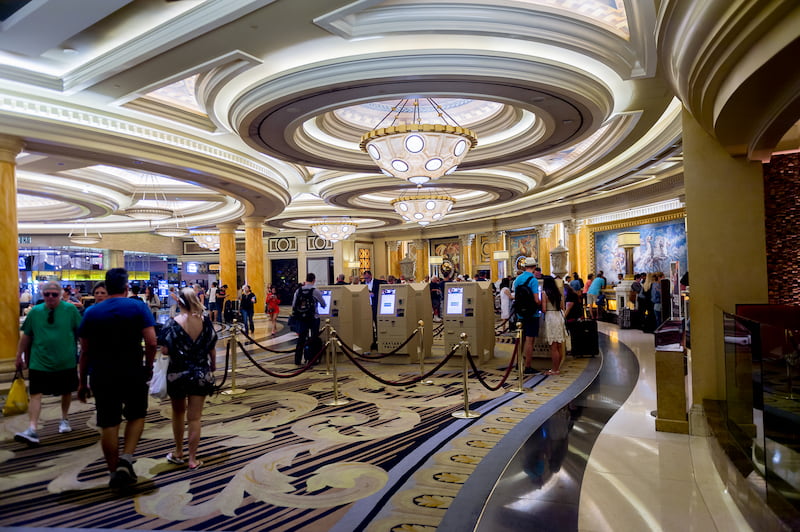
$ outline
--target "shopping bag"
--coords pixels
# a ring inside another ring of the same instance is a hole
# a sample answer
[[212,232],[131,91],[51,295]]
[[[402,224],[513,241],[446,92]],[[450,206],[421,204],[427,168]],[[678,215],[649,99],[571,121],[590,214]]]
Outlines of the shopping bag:
[[167,373],[169,362],[169,358],[164,356],[158,356],[154,359],[152,376],[149,387],[149,395],[155,398],[162,399],[167,398]]
[[21,371],[17,370],[2,411],[4,417],[26,413],[28,409],[29,399],[24,379]]

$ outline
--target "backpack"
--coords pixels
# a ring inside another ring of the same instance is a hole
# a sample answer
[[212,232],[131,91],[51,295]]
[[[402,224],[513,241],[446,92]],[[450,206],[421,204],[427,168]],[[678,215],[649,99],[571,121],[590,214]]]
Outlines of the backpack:
[[313,289],[307,289],[299,288],[296,293],[292,309],[293,314],[297,317],[303,319],[313,318],[316,310],[316,301],[313,295]]
[[514,299],[514,311],[523,318],[529,318],[535,315],[538,310],[538,306],[535,301],[533,292],[529,285],[532,280],[536,280],[535,276],[531,276],[528,281],[515,288]]

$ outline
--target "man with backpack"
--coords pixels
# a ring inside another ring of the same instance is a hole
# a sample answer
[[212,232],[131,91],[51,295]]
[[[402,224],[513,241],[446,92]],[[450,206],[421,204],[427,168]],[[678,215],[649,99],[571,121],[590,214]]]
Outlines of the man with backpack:
[[297,331],[298,337],[295,352],[295,365],[303,365],[303,354],[305,347],[309,347],[305,362],[307,362],[316,355],[321,347],[319,336],[320,320],[317,311],[317,303],[323,308],[327,306],[321,292],[315,288],[316,277],[314,273],[307,273],[306,282],[295,292],[292,304],[292,315],[297,323]]
[[513,285],[514,289],[514,310],[522,324],[524,337],[523,350],[525,361],[524,374],[534,374],[536,370],[532,369],[532,362],[534,343],[539,331],[539,314],[540,304],[538,279],[535,273],[537,262],[535,258],[529,257],[524,260],[525,271],[516,278]]

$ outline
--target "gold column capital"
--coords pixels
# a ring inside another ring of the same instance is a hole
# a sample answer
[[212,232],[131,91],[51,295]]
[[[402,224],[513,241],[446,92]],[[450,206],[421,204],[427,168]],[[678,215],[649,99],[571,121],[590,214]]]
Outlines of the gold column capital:
[[16,157],[22,150],[24,147],[24,142],[20,138],[4,135],[0,135],[0,162],[15,163]]
[[267,218],[261,217],[243,217],[242,220],[246,228],[259,228],[263,229],[263,226]]
[[233,223],[220,223],[216,225],[216,226],[220,233],[221,234],[234,234],[239,224]]

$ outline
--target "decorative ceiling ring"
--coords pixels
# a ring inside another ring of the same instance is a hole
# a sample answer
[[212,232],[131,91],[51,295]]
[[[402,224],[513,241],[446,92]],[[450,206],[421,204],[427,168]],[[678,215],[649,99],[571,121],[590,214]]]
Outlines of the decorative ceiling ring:
[[[343,215],[342,211],[336,211],[326,212],[313,215],[307,211],[303,213],[295,212],[285,212],[282,217],[270,220],[266,224],[266,226],[284,229],[309,231],[309,222],[314,219],[327,217],[338,218],[349,215]],[[374,230],[399,225],[403,222],[394,216],[386,216],[384,212],[374,216],[371,214],[366,214],[362,210],[350,218],[358,225],[359,230]]]
[[611,113],[614,107],[613,94],[604,82],[570,65],[536,62],[528,57],[461,53],[390,55],[349,60],[345,63],[317,65],[268,80],[243,92],[230,108],[231,124],[249,145],[267,154],[316,167],[355,171],[369,171],[375,168],[365,154],[334,145],[316,146],[313,151],[298,144],[303,124],[333,110],[353,105],[400,98],[410,94],[438,98],[456,97],[498,102],[535,113],[546,127],[546,133],[507,152],[504,146],[496,151],[477,149],[461,164],[460,168],[476,168],[530,159],[576,142],[598,128]]

